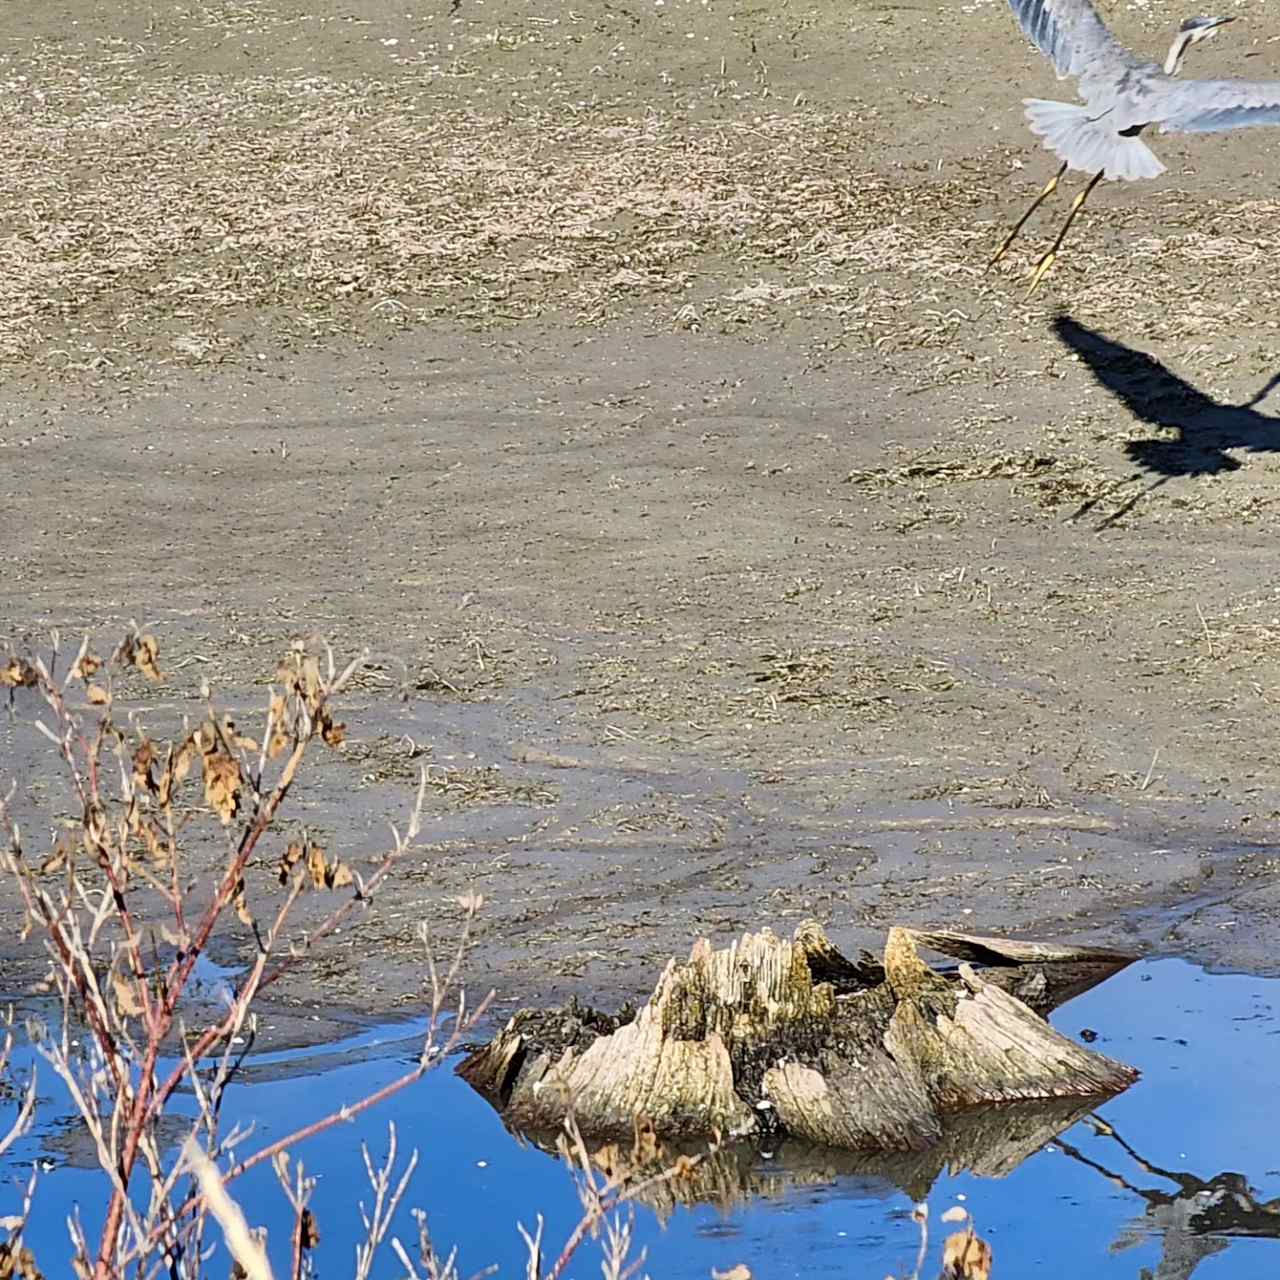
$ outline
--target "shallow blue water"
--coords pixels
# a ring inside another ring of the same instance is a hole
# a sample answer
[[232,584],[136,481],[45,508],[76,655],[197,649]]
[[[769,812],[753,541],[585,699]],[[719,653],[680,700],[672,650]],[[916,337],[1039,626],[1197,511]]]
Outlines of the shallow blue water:
[[[1086,1122],[1075,1125],[1003,1179],[942,1175],[931,1189],[932,1255],[922,1274],[935,1276],[943,1227],[937,1216],[961,1198],[994,1248],[996,1276],[1151,1277],[1155,1280],[1273,1277],[1280,1266],[1280,1241],[1198,1233],[1209,1214],[1280,1232],[1280,1211],[1257,1210],[1257,1202],[1280,1197],[1280,1114],[1272,1104],[1280,1068],[1280,981],[1207,974],[1180,961],[1138,964],[1059,1010],[1053,1021],[1067,1034],[1096,1030],[1095,1048],[1140,1067],[1144,1079],[1099,1111],[1118,1136],[1100,1134]],[[457,1245],[463,1276],[495,1263],[503,1275],[523,1275],[525,1251],[514,1224],[545,1217],[547,1249],[552,1257],[579,1217],[576,1197],[565,1171],[553,1158],[512,1138],[486,1104],[443,1068],[363,1120],[313,1139],[298,1154],[319,1182],[313,1204],[323,1237],[316,1258],[322,1276],[347,1276],[360,1222],[356,1202],[369,1199],[358,1148],[363,1137],[381,1157],[388,1120],[397,1123],[402,1151],[419,1147],[420,1163],[407,1203],[427,1209],[433,1238],[441,1252]],[[663,1225],[646,1209],[637,1209],[637,1233],[653,1276],[698,1277],[744,1262],[757,1277],[881,1277],[911,1272],[919,1239],[908,1196],[890,1183],[864,1176],[830,1179],[726,1211],[710,1206],[678,1211]],[[403,1025],[348,1040],[330,1050],[258,1056],[253,1074],[228,1097],[227,1118],[255,1123],[250,1150],[396,1077],[415,1056]],[[87,1225],[100,1214],[101,1176],[68,1166],[52,1097],[47,1098],[39,1130],[9,1162],[7,1183],[24,1176],[22,1165],[38,1155],[56,1162],[40,1183],[39,1212],[26,1238],[49,1276],[66,1272],[65,1214],[78,1202]],[[270,1172],[259,1169],[235,1186],[252,1222],[280,1222],[274,1233],[284,1245],[283,1200]],[[570,1276],[599,1275],[599,1253],[588,1242],[569,1269]],[[388,1249],[374,1274],[389,1277],[404,1274]],[[412,1219],[403,1211],[396,1227],[406,1244],[417,1238]],[[10,1185],[0,1189],[0,1217],[15,1207]],[[786,1169],[761,1158],[762,1173],[785,1176]],[[45,1068],[41,1093],[53,1094]]]

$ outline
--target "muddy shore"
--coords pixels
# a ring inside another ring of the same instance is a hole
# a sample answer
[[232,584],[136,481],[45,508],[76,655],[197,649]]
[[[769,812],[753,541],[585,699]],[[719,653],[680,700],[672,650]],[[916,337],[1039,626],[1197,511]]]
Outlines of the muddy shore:
[[[135,617],[160,638],[166,683],[126,687],[124,701],[158,723],[197,708],[201,683],[246,724],[291,637],[321,634],[347,655],[367,645],[377,666],[347,701],[348,741],[306,775],[293,818],[356,862],[377,857],[428,768],[428,836],[369,913],[283,994],[386,1014],[422,1005],[421,921],[445,951],[467,890],[486,896],[468,975],[508,1004],[582,994],[607,1003],[646,993],[661,962],[696,938],[817,918],[844,951],[878,946],[892,922],[1093,941],[1272,973],[1280,935],[1276,790],[1280,580],[1275,549],[1279,431],[1262,390],[1280,369],[1279,201],[1256,197],[1280,169],[1280,135],[1158,140],[1169,173],[1153,184],[1100,187],[1063,260],[1032,303],[1021,292],[1046,228],[1036,223],[1009,265],[984,276],[985,257],[1053,168],[1019,120],[1022,96],[1063,94],[1001,6],[610,4],[588,18],[536,0],[405,16],[402,6],[355,2],[321,19],[289,4],[221,3],[127,19],[72,0],[25,14],[3,57],[6,190],[0,291],[1,633],[12,646],[40,645],[51,627],[110,638]],[[27,831],[51,831],[68,812],[49,751],[20,701],[0,727],[0,773],[16,783]],[[1276,19],[1245,3],[1241,22],[1196,56],[1194,74],[1268,76]],[[1161,51],[1180,13],[1163,2],[1107,14],[1133,46]],[[39,956],[8,944],[3,968],[19,984],[38,969]],[[227,935],[219,959],[243,957],[248,939]],[[19,916],[4,902],[0,934],[15,937]]]

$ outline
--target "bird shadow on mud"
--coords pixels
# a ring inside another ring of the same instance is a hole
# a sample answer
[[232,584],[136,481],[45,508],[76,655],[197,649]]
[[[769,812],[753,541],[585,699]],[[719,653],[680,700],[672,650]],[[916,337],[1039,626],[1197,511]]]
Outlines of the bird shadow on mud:
[[[1243,465],[1226,450],[1280,451],[1280,420],[1255,409],[1280,382],[1278,372],[1247,402],[1237,405],[1220,402],[1177,376],[1152,356],[1125,346],[1061,313],[1053,321],[1054,333],[1087,365],[1094,378],[1141,421],[1175,431],[1177,435],[1129,441],[1124,452],[1145,471],[1160,477],[1100,524],[1101,531],[1129,512],[1143,498],[1174,477],[1218,474],[1237,470]],[[1078,520],[1100,499],[1094,497],[1073,515]]]

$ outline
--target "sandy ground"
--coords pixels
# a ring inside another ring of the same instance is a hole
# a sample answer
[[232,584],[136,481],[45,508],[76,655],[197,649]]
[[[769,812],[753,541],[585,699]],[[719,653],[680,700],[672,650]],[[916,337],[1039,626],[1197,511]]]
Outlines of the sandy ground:
[[[508,1001],[637,995],[691,938],[818,917],[841,947],[876,946],[894,921],[1134,944],[1215,964],[1274,971],[1280,907],[1274,778],[1280,670],[1275,498],[1280,432],[1265,394],[1279,366],[1280,133],[1153,140],[1170,173],[1153,184],[1101,187],[1046,288],[1025,304],[1024,276],[1066,204],[1060,199],[997,271],[984,260],[1054,167],[1021,124],[1020,98],[1070,94],[1018,34],[1006,6],[658,1],[565,8],[548,0],[443,6],[208,3],[136,14],[70,0],[14,14],[0,63],[0,463],[0,620],[12,646],[39,645],[51,627],[109,637],[135,617],[159,635],[167,683],[121,695],[155,722],[197,707],[202,680],[246,724],[290,638],[317,633],[378,663],[349,700],[349,741],[308,774],[293,818],[357,864],[376,856],[428,767],[428,837],[368,915],[286,994],[388,1012],[422,1002],[421,920],[445,950],[467,888],[487,897],[469,975]],[[21,697],[0,744],[29,832],[48,830],[69,807]],[[1240,22],[1191,57],[1189,74],[1267,77],[1280,59],[1278,19],[1247,2]],[[1159,0],[1106,11],[1122,39],[1161,54],[1182,11]],[[7,973],[26,974],[36,958],[10,946]],[[221,958],[244,954],[248,939],[226,935]]]

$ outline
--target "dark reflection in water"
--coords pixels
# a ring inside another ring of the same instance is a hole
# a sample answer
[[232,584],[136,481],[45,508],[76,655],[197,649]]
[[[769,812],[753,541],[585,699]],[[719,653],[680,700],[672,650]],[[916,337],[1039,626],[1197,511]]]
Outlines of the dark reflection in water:
[[[783,1200],[801,1188],[838,1189],[845,1196],[869,1195],[881,1199],[901,1192],[913,1203],[927,1199],[939,1178],[964,1171],[983,1178],[1003,1178],[1067,1129],[1089,1116],[1098,1102],[1066,1099],[979,1109],[948,1118],[942,1140],[924,1151],[884,1153],[856,1152],[792,1140],[727,1145],[707,1157],[680,1179],[647,1187],[637,1199],[664,1221],[677,1211],[707,1204],[727,1213],[761,1199]],[[553,1156],[557,1150],[556,1135],[515,1132],[513,1138]],[[660,1158],[650,1164],[655,1170],[671,1163],[679,1154],[704,1155],[707,1148],[691,1145],[661,1147]],[[612,1147],[592,1149],[596,1162],[607,1170],[617,1162]],[[627,1163],[632,1157],[624,1150],[619,1153]]]
[[1114,1247],[1124,1249],[1154,1227],[1163,1239],[1160,1264],[1151,1275],[1159,1280],[1184,1280],[1192,1274],[1201,1260],[1228,1248],[1232,1237],[1280,1238],[1280,1196],[1263,1201],[1244,1175],[1226,1171],[1206,1180],[1190,1173],[1163,1169],[1143,1158],[1113,1126],[1098,1116],[1088,1118],[1088,1126],[1095,1134],[1112,1139],[1142,1172],[1172,1184],[1175,1189],[1137,1186],[1123,1175],[1060,1138],[1058,1144],[1065,1154],[1148,1203],[1144,1219],[1123,1231]]

